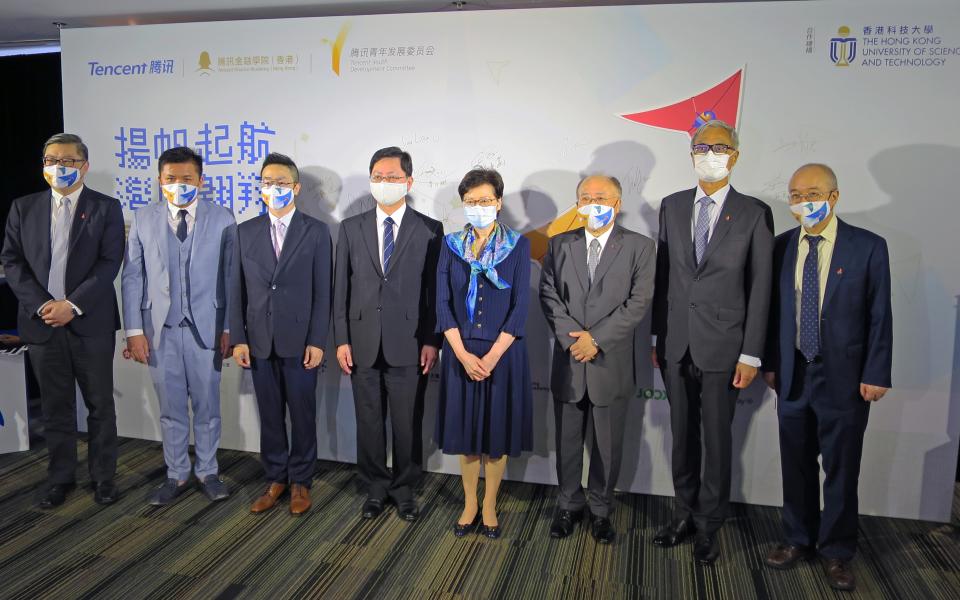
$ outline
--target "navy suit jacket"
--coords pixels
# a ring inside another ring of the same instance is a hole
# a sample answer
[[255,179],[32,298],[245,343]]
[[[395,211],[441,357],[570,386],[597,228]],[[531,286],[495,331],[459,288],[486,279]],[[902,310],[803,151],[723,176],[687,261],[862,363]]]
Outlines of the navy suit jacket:
[[[889,260],[886,242],[881,236],[838,220],[836,244],[833,253],[821,311],[821,353],[824,363],[830,400],[837,407],[853,406],[850,401],[863,403],[859,393],[859,383],[891,388],[892,340],[892,317]],[[782,410],[795,383],[793,379],[796,349],[796,314],[795,275],[800,231],[797,227],[778,236],[775,241],[774,258],[775,282],[764,371],[777,372],[777,391]]]
[[252,356],[263,359],[271,357],[271,353],[283,358],[302,357],[307,345],[324,349],[330,324],[332,256],[332,242],[327,225],[296,209],[286,234],[279,259],[274,255],[269,214],[263,214],[238,225],[232,262],[233,276],[229,279],[232,290],[229,306],[231,343],[249,345]]
[[[72,333],[82,336],[102,335],[114,332],[121,327],[114,281],[120,269],[124,253],[124,222],[120,201],[84,186],[74,210],[65,275],[65,297],[83,312],[66,326]],[[18,324],[20,337],[27,343],[43,343],[50,339],[53,329],[45,324],[37,314],[38,309],[52,298],[47,289],[51,259],[51,242],[52,192],[48,190],[14,199],[7,221],[5,241],[0,256],[8,282],[19,301]]]

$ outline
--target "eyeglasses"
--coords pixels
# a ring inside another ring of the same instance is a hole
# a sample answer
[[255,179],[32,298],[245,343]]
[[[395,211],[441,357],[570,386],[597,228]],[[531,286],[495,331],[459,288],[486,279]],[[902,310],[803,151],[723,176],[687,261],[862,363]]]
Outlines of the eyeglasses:
[[590,204],[606,204],[607,202],[619,200],[619,197],[613,196],[607,196],[602,194],[593,196],[585,194],[583,194],[578,197],[578,204],[582,206]]
[[53,157],[45,156],[42,160],[43,165],[46,167],[58,165],[71,168],[81,167],[86,161],[85,159],[65,158],[60,158],[60,159]]
[[487,197],[482,198],[478,198],[474,199],[464,200],[463,203],[466,206],[474,207],[479,206],[491,206],[497,203],[497,198]]
[[408,176],[404,175],[392,176],[370,175],[370,183],[379,183],[383,182],[394,183],[401,183],[406,182]]
[[735,148],[726,144],[692,144],[692,150],[694,154],[702,155],[711,150],[716,154],[729,154],[736,150]]
[[829,196],[834,190],[829,190],[831,191],[823,192],[817,191],[805,193],[793,192],[789,194],[789,198],[792,203],[809,202],[817,202],[824,198]]
[[292,187],[296,183],[292,181],[275,180],[271,180],[267,179],[261,181],[261,187],[277,186],[282,187]]

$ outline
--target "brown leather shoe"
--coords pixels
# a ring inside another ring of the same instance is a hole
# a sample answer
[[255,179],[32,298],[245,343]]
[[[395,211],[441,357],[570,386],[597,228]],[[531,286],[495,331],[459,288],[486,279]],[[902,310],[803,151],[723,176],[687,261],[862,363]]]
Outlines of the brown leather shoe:
[[280,497],[286,489],[286,485],[281,483],[274,482],[269,484],[265,491],[251,506],[251,513],[260,513],[268,510],[274,507]]
[[855,588],[855,578],[846,561],[839,559],[826,559],[824,568],[828,583],[833,589],[844,591],[853,591]]
[[765,564],[770,567],[778,569],[787,569],[794,566],[798,562],[806,560],[810,560],[813,556],[813,552],[808,548],[784,544],[779,544],[769,552],[765,560]]
[[291,497],[289,509],[291,514],[297,516],[301,515],[310,509],[311,505],[310,490],[305,486],[301,484],[291,484]]

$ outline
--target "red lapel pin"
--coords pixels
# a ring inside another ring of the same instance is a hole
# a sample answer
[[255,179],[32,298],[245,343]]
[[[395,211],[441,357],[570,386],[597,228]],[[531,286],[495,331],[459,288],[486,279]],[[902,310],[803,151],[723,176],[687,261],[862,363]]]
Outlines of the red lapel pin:
[[836,272],[837,275],[840,276],[843,274],[843,268],[841,267],[837,269]]
[[86,213],[81,213],[80,215],[80,219],[83,220],[84,220],[86,215],[84,214]]
[[730,215],[726,215],[725,217],[725,221],[730,221],[731,219]]

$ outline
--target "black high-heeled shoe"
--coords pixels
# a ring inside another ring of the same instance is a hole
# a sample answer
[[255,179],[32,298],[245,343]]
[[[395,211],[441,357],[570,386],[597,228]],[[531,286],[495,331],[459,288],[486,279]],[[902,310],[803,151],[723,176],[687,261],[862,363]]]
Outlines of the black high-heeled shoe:
[[495,526],[489,526],[481,523],[479,529],[478,533],[490,539],[498,539],[501,533],[501,529],[499,525]]
[[467,535],[473,531],[479,524],[481,518],[479,512],[471,523],[465,524],[455,523],[453,529],[454,535],[459,538]]

